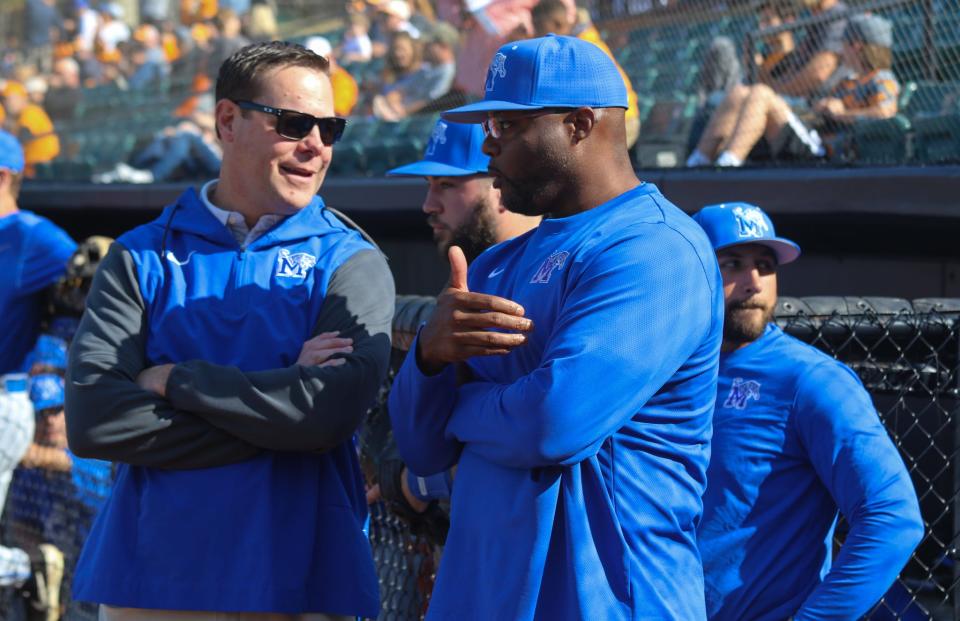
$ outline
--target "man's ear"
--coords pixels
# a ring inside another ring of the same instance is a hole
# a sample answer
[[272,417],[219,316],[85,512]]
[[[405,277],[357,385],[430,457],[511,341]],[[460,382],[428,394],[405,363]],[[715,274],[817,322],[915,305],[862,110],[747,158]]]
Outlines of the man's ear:
[[598,121],[598,116],[595,110],[589,107],[581,107],[570,113],[567,118],[573,125],[572,140],[573,144],[577,144],[587,138],[595,128]]
[[239,108],[231,101],[227,99],[221,99],[216,104],[214,112],[215,120],[215,126],[217,137],[226,143],[234,141],[234,125],[240,113]]

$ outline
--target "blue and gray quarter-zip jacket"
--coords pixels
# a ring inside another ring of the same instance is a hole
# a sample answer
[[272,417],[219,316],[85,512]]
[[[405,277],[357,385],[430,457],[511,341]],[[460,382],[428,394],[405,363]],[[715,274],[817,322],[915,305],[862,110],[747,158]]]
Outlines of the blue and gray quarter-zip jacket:
[[[120,462],[115,488],[94,525],[78,563],[74,583],[75,599],[132,608],[293,613],[317,612],[375,617],[379,611],[377,581],[368,543],[362,530],[366,514],[364,489],[352,437],[387,371],[394,298],[393,280],[380,252],[326,209],[319,198],[242,249],[191,189],[157,219],[120,237],[100,267],[87,302],[88,306],[71,349],[67,394],[68,430],[71,449],[78,455]],[[308,367],[295,364],[303,343],[317,333],[335,330],[352,339],[354,350],[340,367]],[[135,379],[145,367],[173,362],[165,399],[138,388]]]

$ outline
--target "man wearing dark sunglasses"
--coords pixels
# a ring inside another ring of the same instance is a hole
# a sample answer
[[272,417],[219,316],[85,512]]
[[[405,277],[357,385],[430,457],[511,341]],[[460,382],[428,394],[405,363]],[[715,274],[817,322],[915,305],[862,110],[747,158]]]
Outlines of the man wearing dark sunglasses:
[[450,248],[451,284],[438,298],[435,312],[420,330],[393,385],[388,408],[400,454],[412,471],[424,477],[458,463],[449,532],[427,619],[705,619],[703,575],[695,538],[704,489],[723,315],[722,286],[713,250],[701,228],[650,185],[637,180],[625,147],[626,88],[613,61],[593,44],[570,37],[548,36],[502,46],[490,63],[485,100],[443,113],[445,121],[485,124],[488,167],[507,210],[546,217],[536,229],[487,250],[468,267],[458,246]]
[[216,88],[216,129],[224,150],[220,176],[197,191],[188,190],[155,221],[120,236],[102,262],[87,299],[87,309],[72,346],[67,396],[68,436],[75,454],[119,462],[116,483],[78,561],[74,582],[74,599],[100,603],[101,620],[222,619],[283,619],[313,621],[378,616],[377,578],[363,527],[366,516],[363,485],[352,436],[387,372],[394,298],[393,280],[379,249],[325,207],[318,193],[345,122],[335,117],[327,60],[297,45],[275,42],[244,47],[221,65]]

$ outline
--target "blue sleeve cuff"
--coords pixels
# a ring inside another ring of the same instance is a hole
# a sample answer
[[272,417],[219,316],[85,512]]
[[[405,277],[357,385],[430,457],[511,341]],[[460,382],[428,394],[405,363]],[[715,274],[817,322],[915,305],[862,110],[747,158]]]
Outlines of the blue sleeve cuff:
[[426,477],[420,477],[416,475],[408,468],[407,471],[407,480],[408,486],[412,494],[420,500],[426,502],[437,499],[445,499],[450,497],[452,485],[452,478],[449,470]]

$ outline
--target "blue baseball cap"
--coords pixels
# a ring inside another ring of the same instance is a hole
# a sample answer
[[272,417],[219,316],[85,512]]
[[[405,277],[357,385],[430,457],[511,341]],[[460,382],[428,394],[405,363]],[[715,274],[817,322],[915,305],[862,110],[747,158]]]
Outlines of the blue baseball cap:
[[40,374],[31,378],[30,389],[30,397],[36,411],[57,407],[62,407],[64,403],[64,381],[59,375],[51,374]]
[[6,131],[0,129],[0,167],[9,169],[16,173],[21,173],[24,168],[24,154],[21,146],[18,140],[13,135]]
[[627,90],[615,63],[605,52],[592,43],[573,37],[550,34],[544,37],[512,42],[503,45],[494,56],[488,70],[484,100],[441,113],[443,118],[457,123],[480,123],[491,112],[514,110],[534,110],[552,107],[614,107],[627,108]]
[[28,355],[26,361],[26,367],[28,370],[36,364],[40,364],[57,369],[66,369],[67,363],[67,342],[60,337],[48,334],[40,334],[34,347]]
[[774,253],[780,265],[792,262],[798,258],[801,252],[800,247],[793,241],[776,236],[773,223],[764,211],[757,206],[741,202],[708,205],[693,215],[693,219],[705,230],[715,250],[719,250],[737,245],[750,244],[758,244],[770,248]]
[[489,157],[484,154],[481,149],[484,138],[482,127],[478,124],[469,124],[449,123],[440,119],[434,127],[422,160],[393,169],[386,173],[391,176],[463,176],[488,173]]

